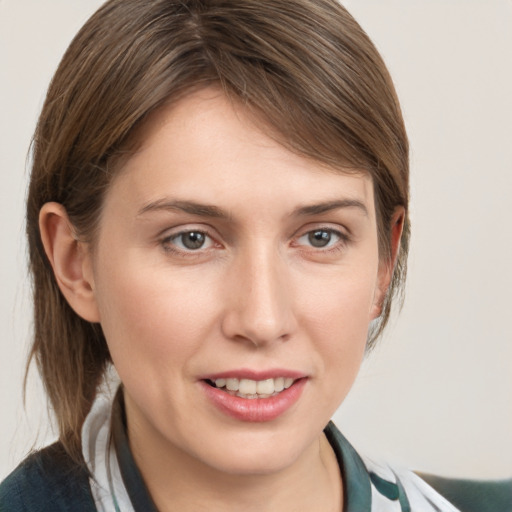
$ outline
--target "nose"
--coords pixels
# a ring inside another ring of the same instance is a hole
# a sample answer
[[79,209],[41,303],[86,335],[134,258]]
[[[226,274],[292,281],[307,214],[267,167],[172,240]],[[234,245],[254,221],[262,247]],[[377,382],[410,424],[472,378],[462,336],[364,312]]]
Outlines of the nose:
[[241,257],[233,265],[226,281],[226,307],[222,321],[222,328],[224,335],[231,339],[250,343],[257,347],[261,347],[275,342],[288,340],[294,332],[296,323],[293,308],[293,288],[287,267],[275,250],[262,250],[255,254],[249,254]]

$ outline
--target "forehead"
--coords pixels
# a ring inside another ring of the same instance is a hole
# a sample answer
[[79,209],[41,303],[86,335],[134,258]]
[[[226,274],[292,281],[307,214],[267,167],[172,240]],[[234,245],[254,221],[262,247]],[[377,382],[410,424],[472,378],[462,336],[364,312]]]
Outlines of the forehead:
[[285,205],[296,200],[312,203],[316,201],[337,200],[342,196],[364,201],[370,209],[373,205],[373,186],[367,172],[333,168],[288,149],[278,142],[271,129],[257,116],[253,115],[241,104],[228,98],[217,88],[208,88],[191,93],[175,103],[165,105],[150,115],[137,134],[139,142],[137,149],[124,163],[116,181],[138,201],[154,201],[167,194],[181,198],[211,203],[226,201],[254,207],[264,199],[277,201]]

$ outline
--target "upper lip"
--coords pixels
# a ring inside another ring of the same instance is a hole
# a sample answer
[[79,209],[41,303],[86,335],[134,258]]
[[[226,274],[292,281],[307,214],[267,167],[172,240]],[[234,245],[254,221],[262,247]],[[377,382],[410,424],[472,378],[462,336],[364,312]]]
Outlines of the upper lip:
[[258,381],[274,378],[284,377],[285,378],[291,378],[295,380],[306,377],[307,376],[303,372],[287,369],[280,369],[256,370],[244,368],[239,369],[234,369],[210,374],[200,377],[200,380],[209,380],[214,381],[217,379],[235,378],[240,379],[248,379]]

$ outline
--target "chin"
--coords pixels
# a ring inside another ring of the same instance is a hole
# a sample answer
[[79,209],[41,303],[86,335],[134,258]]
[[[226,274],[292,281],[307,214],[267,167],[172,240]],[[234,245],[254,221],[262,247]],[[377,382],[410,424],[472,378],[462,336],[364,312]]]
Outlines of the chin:
[[206,451],[204,446],[197,453],[198,457],[210,467],[227,474],[246,476],[272,474],[278,473],[294,465],[300,457],[305,455],[310,447],[314,445],[316,438],[311,439],[303,432],[300,436],[292,429],[278,428],[260,425],[254,430],[255,424],[248,430],[234,432],[228,429],[220,435],[205,441],[208,445]]
[[298,454],[291,451],[275,450],[262,451],[260,450],[244,450],[243,453],[235,452],[224,453],[222,458],[217,458],[210,463],[216,470],[229,475],[248,476],[259,476],[276,474],[281,472],[294,465],[298,458]]

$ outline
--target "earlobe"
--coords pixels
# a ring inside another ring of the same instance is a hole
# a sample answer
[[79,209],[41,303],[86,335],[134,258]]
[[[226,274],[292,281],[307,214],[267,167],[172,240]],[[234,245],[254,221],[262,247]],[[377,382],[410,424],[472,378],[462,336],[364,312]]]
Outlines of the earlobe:
[[40,211],[39,220],[40,232],[44,248],[53,270],[59,288],[69,304],[76,313],[85,320],[92,322],[99,322],[99,315],[94,294],[94,287],[91,256],[86,244],[77,240],[73,227],[63,206],[59,203],[51,202],[44,204]]
[[378,276],[378,281],[371,312],[370,319],[376,319],[381,315],[386,296],[392,279],[399,252],[402,233],[404,224],[405,214],[405,209],[401,206],[396,208],[392,216],[390,226],[390,252],[388,257],[381,260],[379,265]]

